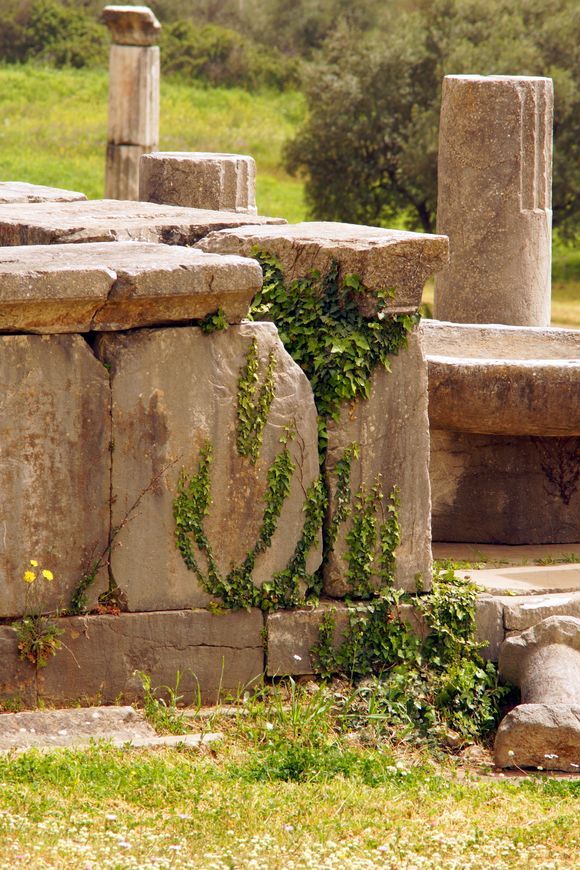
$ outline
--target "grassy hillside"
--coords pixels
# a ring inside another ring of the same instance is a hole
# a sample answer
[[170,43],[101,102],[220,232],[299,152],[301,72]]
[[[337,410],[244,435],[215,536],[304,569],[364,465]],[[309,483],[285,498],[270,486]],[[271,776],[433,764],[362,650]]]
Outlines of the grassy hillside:
[[[2,66],[0,70],[0,180],[21,180],[81,190],[91,198],[102,197],[104,182],[104,156],[107,122],[107,73],[95,70],[58,70],[28,66]],[[258,166],[257,198],[259,211],[297,221],[306,218],[302,183],[290,177],[280,166],[282,145],[303,117],[304,103],[300,94],[271,92],[249,93],[241,89],[208,88],[164,79],[161,93],[161,150],[223,151],[253,154]],[[580,252],[554,245],[553,323],[559,325],[580,327]]]

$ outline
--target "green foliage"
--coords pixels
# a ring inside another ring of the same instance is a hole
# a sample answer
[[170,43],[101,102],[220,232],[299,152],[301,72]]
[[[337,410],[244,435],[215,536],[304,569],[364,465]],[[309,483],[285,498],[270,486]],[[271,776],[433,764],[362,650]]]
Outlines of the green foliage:
[[250,316],[256,320],[269,320],[275,323],[284,346],[306,374],[313,390],[319,416],[321,448],[324,452],[326,440],[326,418],[338,419],[342,405],[357,398],[368,398],[372,373],[378,364],[389,370],[389,357],[405,347],[408,333],[418,321],[418,316],[399,315],[385,317],[385,308],[389,292],[377,293],[377,316],[369,320],[362,316],[357,305],[356,297],[365,290],[357,276],[349,275],[339,282],[337,263],[333,264],[325,276],[314,273],[308,277],[294,280],[287,287],[277,258],[256,249],[252,254],[260,262],[264,275],[264,282],[251,307]]
[[[286,570],[276,574],[260,588],[253,584],[252,574],[257,556],[269,548],[278,523],[283,504],[288,496],[295,467],[286,443],[269,468],[264,511],[257,540],[240,565],[232,567],[226,575],[220,574],[211,544],[204,530],[204,519],[207,515],[211,501],[210,473],[212,458],[211,444],[207,443],[201,449],[197,472],[189,477],[184,470],[180,475],[174,509],[177,547],[186,565],[196,576],[201,585],[211,594],[221,598],[225,607],[234,609],[258,607],[264,610],[294,606],[304,602],[313,591],[314,579],[306,575],[306,557],[314,543],[324,517],[325,493],[319,479],[310,487],[305,500],[305,518],[302,535]],[[204,571],[193,545],[204,558],[207,567]]]
[[64,632],[52,617],[40,614],[28,614],[12,624],[12,628],[16,633],[20,658],[29,662],[37,668],[45,667],[48,663],[50,656],[54,656],[62,646],[60,637]]
[[360,445],[353,443],[345,449],[342,456],[337,462],[334,469],[334,499],[332,517],[327,526],[325,535],[324,548],[325,559],[333,550],[340,527],[349,517],[352,497],[350,482],[351,468],[353,459],[360,457]]
[[252,463],[256,463],[261,449],[264,431],[274,396],[276,360],[274,349],[270,351],[263,381],[261,386],[259,380],[259,370],[258,347],[257,339],[253,337],[246,358],[246,363],[240,374],[237,393],[237,418],[238,422],[237,435],[237,447],[239,455],[249,457]]
[[409,226],[431,232],[435,229],[438,128],[443,75],[468,73],[552,76],[555,84],[553,221],[562,236],[577,236],[580,211],[580,61],[576,36],[580,29],[580,8],[575,0],[543,0],[534,4],[523,0],[418,0],[408,12],[389,5],[378,31],[368,37],[344,26],[326,41],[320,58],[306,71],[305,88],[309,111],[304,125],[287,150],[287,165],[306,174],[306,198],[312,218],[384,225],[402,215]]
[[140,671],[134,671],[141,682],[143,690],[143,708],[146,718],[158,733],[168,733],[176,735],[186,734],[190,732],[186,718],[178,709],[178,705],[183,696],[178,694],[182,674],[178,671],[176,675],[176,682],[174,687],[164,685],[153,689],[150,676]]
[[227,329],[229,325],[225,313],[222,308],[218,308],[217,311],[207,315],[200,324],[201,330],[206,334],[211,334],[217,331],[222,331]]
[[[434,578],[433,592],[420,598],[406,599],[402,592],[387,589],[371,604],[349,608],[349,622],[344,641],[337,646],[335,639],[335,621],[332,613],[325,614],[320,630],[319,642],[312,651],[322,675],[341,673],[349,677],[368,677],[345,702],[344,715],[348,721],[366,720],[377,726],[399,726],[426,736],[444,737],[449,727],[465,739],[483,736],[493,729],[498,719],[499,705],[508,690],[498,686],[496,668],[478,655],[479,644],[475,640],[475,603],[478,592],[474,584],[458,579],[450,569]],[[423,641],[404,619],[402,603],[412,603],[422,611],[429,631]]]

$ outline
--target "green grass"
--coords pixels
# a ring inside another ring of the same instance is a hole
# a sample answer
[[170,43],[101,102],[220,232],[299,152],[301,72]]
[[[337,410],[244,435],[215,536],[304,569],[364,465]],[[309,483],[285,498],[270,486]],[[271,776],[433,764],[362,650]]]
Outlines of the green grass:
[[[27,66],[0,66],[0,180],[22,180],[84,191],[90,198],[102,197],[104,185],[104,159],[107,119],[107,73],[96,70],[58,70]],[[304,115],[304,100],[300,94],[271,92],[249,93],[241,89],[210,88],[164,79],[161,91],[161,150],[220,151],[250,153],[256,160],[258,169],[257,200],[260,213],[285,217],[292,222],[306,219],[306,211],[302,181],[289,176],[281,166],[281,149]],[[580,328],[580,252],[555,242],[554,247],[553,324]],[[432,288],[427,287],[425,295],[426,302],[432,302]]]

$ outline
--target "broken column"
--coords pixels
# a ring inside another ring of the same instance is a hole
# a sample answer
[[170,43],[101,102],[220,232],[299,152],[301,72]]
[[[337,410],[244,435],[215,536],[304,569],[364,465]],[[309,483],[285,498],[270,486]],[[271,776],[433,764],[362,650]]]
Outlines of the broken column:
[[535,77],[452,75],[444,78],[439,139],[437,229],[450,237],[450,262],[436,278],[434,312],[436,319],[468,323],[497,323],[520,326],[544,326],[550,323],[551,265],[551,184],[553,91],[551,79]]
[[[429,588],[431,577],[430,491],[428,469],[429,436],[427,410],[427,367],[414,329],[408,335],[407,345],[389,359],[391,371],[378,364],[371,376],[367,397],[343,403],[338,420],[326,419],[328,439],[323,467],[330,493],[330,507],[325,523],[336,525],[336,538],[324,564],[324,592],[334,598],[352,594],[364,598],[360,588],[380,585],[380,531],[388,519],[392,494],[398,488],[400,536],[394,567],[394,585],[410,591]],[[287,288],[293,280],[309,278],[314,271],[327,277],[335,264],[338,268],[336,288],[349,276],[354,285],[353,298],[363,317],[385,327],[398,315],[411,315],[418,309],[425,280],[447,260],[447,238],[336,223],[304,223],[279,227],[247,227],[210,234],[198,244],[204,251],[252,255],[256,248],[278,261]],[[376,488],[378,498],[370,497],[375,506],[375,542],[371,551],[372,570],[355,590],[351,581],[355,575],[351,529],[368,509],[362,505]],[[348,504],[338,508],[337,483],[339,468],[350,452]],[[341,353],[339,339],[333,353]],[[356,445],[356,456],[349,449]]]
[[255,194],[256,170],[254,158],[245,155],[196,152],[189,153],[173,152],[156,152],[141,157],[139,180],[139,198],[143,201],[219,211],[228,211],[249,214],[257,214]]
[[499,662],[500,675],[520,688],[522,703],[503,718],[497,733],[495,745],[496,764],[501,767],[527,767],[580,772],[580,619],[570,616],[553,616],[545,619],[518,636],[508,638],[502,645]]
[[110,53],[109,76],[109,113],[105,191],[107,199],[137,200],[139,196],[139,161],[141,156],[157,148],[159,137],[159,104],[160,58],[157,43],[161,26],[151,10],[144,6],[106,6],[102,14],[102,20],[110,30],[113,42]]

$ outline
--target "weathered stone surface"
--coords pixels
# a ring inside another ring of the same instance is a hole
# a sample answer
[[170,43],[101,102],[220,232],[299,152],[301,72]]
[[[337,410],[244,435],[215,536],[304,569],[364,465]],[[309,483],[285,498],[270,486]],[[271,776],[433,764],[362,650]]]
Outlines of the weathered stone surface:
[[30,663],[20,658],[16,633],[9,625],[0,625],[0,711],[6,705],[15,704],[19,706],[31,707],[37,705],[36,669],[31,667]]
[[562,704],[580,706],[580,618],[569,616],[551,616],[534,625],[521,634],[507,639],[502,646],[499,661],[499,673],[505,679],[520,687],[523,704]]
[[[20,616],[32,605],[50,610],[67,606],[81,576],[104,550],[109,538],[110,456],[111,430],[109,378],[105,369],[95,358],[85,341],[79,336],[22,336],[0,336],[0,566],[0,616]],[[30,568],[30,559],[38,560],[39,569],[48,569],[54,573],[54,581],[38,581],[30,586],[23,581],[23,572]],[[88,593],[92,602],[104,588],[105,572],[101,572]]]
[[437,229],[449,236],[451,258],[448,266],[435,280],[435,317],[445,320],[473,323],[505,323],[523,326],[542,326],[550,323],[552,109],[553,92],[551,79],[534,77],[455,75],[444,78],[439,142]]
[[[360,444],[360,458],[352,463],[350,482],[353,506],[362,485],[368,492],[378,479],[384,507],[379,512],[379,522],[385,521],[387,501],[394,487],[398,487],[400,504],[398,513],[401,530],[401,542],[396,552],[395,582],[397,587],[412,591],[429,588],[431,580],[431,546],[430,490],[428,461],[429,437],[427,406],[427,379],[426,366],[417,335],[410,334],[408,348],[391,359],[391,373],[377,366],[372,376],[369,400],[359,400],[343,408],[339,420],[328,422],[328,446],[325,469],[331,492],[330,522],[336,509],[335,469],[350,444]],[[352,526],[352,516],[339,529],[335,546],[324,567],[324,588],[327,595],[341,597],[348,593],[350,586],[347,575],[349,566],[345,557],[348,550],[347,536]],[[374,559],[376,566],[379,548],[378,541]],[[374,580],[379,583],[375,567]]]
[[159,140],[159,96],[160,62],[159,47],[144,48],[135,46],[112,45],[110,50],[109,73],[109,94],[108,143],[120,145],[137,145],[157,149]]
[[521,704],[510,712],[501,722],[495,739],[495,759],[497,766],[504,768],[540,768],[546,770],[557,770],[580,774],[580,706],[569,706],[562,704],[534,704]]
[[[462,569],[459,573],[472,578],[474,582],[486,592],[494,596],[527,596],[520,600],[526,601],[531,596],[542,596],[546,594],[580,592],[580,553],[575,564],[549,564],[512,567],[499,567],[491,569],[479,569],[466,571]],[[507,548],[498,547],[497,550],[527,550],[533,550],[535,548]],[[517,599],[505,598],[513,603]],[[434,558],[442,558],[435,553]]]
[[393,313],[417,311],[420,303],[424,284],[428,277],[443,266],[448,256],[448,239],[444,236],[428,235],[356,225],[327,222],[307,222],[286,226],[282,229],[250,227],[208,235],[199,246],[205,251],[240,254],[250,256],[255,246],[277,257],[287,280],[303,277],[316,269],[325,275],[334,259],[339,263],[339,278],[353,273],[360,278],[369,292],[356,296],[363,315],[370,316],[376,312],[376,291],[394,290],[394,294],[385,307],[385,311]]
[[[479,651],[480,655],[487,660],[497,662],[502,644],[505,638],[505,630],[503,617],[504,611],[504,605],[502,600],[491,596],[480,596],[476,602],[475,621],[476,627],[475,638],[477,642],[486,644]],[[476,583],[477,578],[472,577]]]
[[431,428],[501,435],[566,436],[580,435],[580,340],[576,330],[486,326],[449,324],[438,321],[423,321],[420,334],[429,369],[429,413]]
[[[204,525],[220,572],[227,574],[234,565],[240,565],[257,541],[264,511],[268,469],[282,449],[280,440],[287,426],[296,428],[296,437],[288,444],[296,469],[269,549],[257,556],[252,577],[258,586],[286,567],[303,530],[305,492],[319,474],[316,412],[310,386],[304,374],[285,351],[272,324],[249,323],[207,336],[198,328],[167,329],[101,337],[99,355],[110,366],[113,397],[113,522],[116,526],[136,499],[155,481],[155,486],[145,493],[135,517],[122,529],[112,556],[112,571],[118,583],[126,591],[131,611],[206,605],[211,597],[202,589],[176,549],[173,507],[181,468],[191,475],[196,474],[202,446],[212,444],[211,489],[212,504]],[[236,446],[238,381],[254,338],[257,344],[260,384],[264,377],[270,353],[275,360],[274,397],[263,435],[263,445],[255,467],[249,457],[239,456]],[[308,570],[313,570],[321,563],[320,547],[316,546],[309,559]]]
[[507,597],[501,599],[504,603],[504,623],[507,631],[523,631],[552,616],[566,616],[580,618],[580,591],[560,594]]
[[246,259],[205,254],[181,247],[132,242],[114,244],[92,244],[12,247],[0,250],[0,331],[23,331],[44,333],[79,332],[126,329],[143,326],[200,320],[221,307],[229,322],[239,322],[247,313],[253,297],[261,286],[262,274],[258,264]]
[[212,231],[249,224],[284,224],[284,219],[225,212],[216,212],[139,202],[119,201],[111,199],[74,203],[53,204],[45,203],[12,206],[0,206],[0,246],[89,242],[132,241],[162,242],[173,245],[192,245]]
[[133,702],[143,696],[142,682],[137,672],[143,672],[150,678],[152,687],[164,686],[175,687],[178,671],[180,675],[179,692],[184,703],[216,703],[220,697],[238,693],[260,677],[264,668],[262,633],[263,617],[260,611],[229,612],[218,615],[202,610],[125,614],[118,616],[92,616],[63,619],[63,648],[38,674],[38,697],[47,703],[60,704],[76,700],[98,699],[98,703]]
[[[338,649],[345,639],[349,623],[349,607],[342,602],[337,601],[321,600],[317,607],[282,611],[270,613],[266,618],[267,652],[267,675],[272,676],[312,674],[316,672],[316,665],[310,651],[319,641],[320,626],[325,615],[331,614],[334,622],[333,647]],[[398,607],[398,617],[405,623],[423,640],[429,631],[424,618],[416,607],[410,604],[403,604]],[[358,613],[365,613],[365,605],[363,601],[356,606]]]
[[[580,541],[570,545],[553,544],[512,546],[508,545],[461,543],[435,542],[433,546],[433,557],[439,560],[464,561],[474,563],[485,563],[487,568],[477,569],[479,578],[484,571],[510,572],[523,570],[529,572],[529,587],[518,590],[523,594],[529,593],[569,591],[570,587],[560,587],[560,581],[564,579],[559,577],[558,573],[563,566],[556,563],[566,560],[580,564]],[[487,585],[487,581],[483,580],[484,587],[494,595],[509,591],[509,587],[503,585],[496,590]],[[541,586],[543,578],[547,581],[545,586]],[[544,578],[540,575],[543,569]],[[552,585],[555,579],[557,586]],[[536,574],[536,567],[540,573]]]
[[555,438],[483,435],[432,429],[430,474],[433,508],[432,519],[434,540],[513,544],[576,543],[580,526],[580,480],[578,476],[579,437]]
[[83,193],[22,182],[0,182],[0,204],[51,202],[83,201],[87,198]]
[[32,711],[7,714],[0,716],[0,751],[33,747],[53,748],[51,747],[87,745],[93,740],[112,740],[116,743],[124,743],[139,738],[155,738],[155,732],[140,713],[128,706],[112,706],[54,710]]
[[256,182],[256,168],[254,158],[245,155],[198,152],[157,152],[145,156],[141,159],[139,174],[139,200],[180,206],[256,214],[255,186]]
[[110,30],[113,42],[118,45],[147,46],[152,45],[157,42],[161,29],[161,25],[150,8],[143,6],[109,5],[104,8],[101,14],[101,20]]
[[139,169],[141,157],[151,151],[151,146],[131,145],[121,145],[109,143],[107,147],[106,155],[105,196],[109,199],[116,199],[126,201],[130,200],[135,201],[139,200]]

